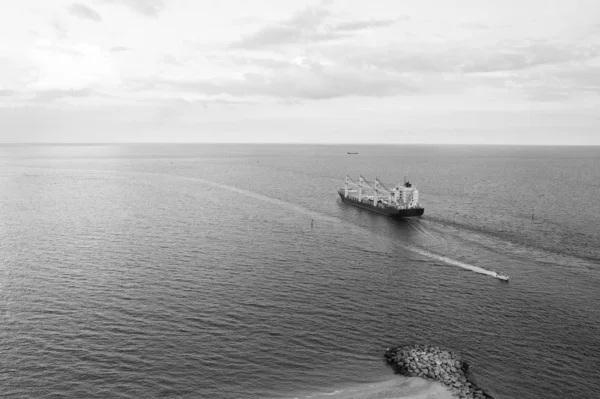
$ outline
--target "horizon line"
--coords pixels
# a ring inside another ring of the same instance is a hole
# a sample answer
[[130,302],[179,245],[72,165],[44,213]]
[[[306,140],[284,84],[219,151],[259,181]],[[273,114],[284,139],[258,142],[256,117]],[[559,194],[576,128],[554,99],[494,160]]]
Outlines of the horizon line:
[[19,145],[79,145],[77,146],[94,145],[188,145],[192,144],[197,145],[319,145],[342,146],[382,146],[386,145],[395,146],[425,146],[429,145],[456,146],[511,146],[544,147],[598,147],[600,144],[564,144],[554,143],[542,144],[520,143],[391,143],[387,142],[367,143],[357,143],[349,142],[345,143],[333,142],[254,142],[160,142],[151,142],[146,142],[0,142],[0,146]]

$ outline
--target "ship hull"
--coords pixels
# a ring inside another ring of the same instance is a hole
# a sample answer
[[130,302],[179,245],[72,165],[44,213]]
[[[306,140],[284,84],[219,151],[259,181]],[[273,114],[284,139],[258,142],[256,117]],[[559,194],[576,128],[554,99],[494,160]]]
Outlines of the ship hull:
[[343,202],[357,207],[363,209],[371,211],[389,217],[393,219],[403,219],[409,217],[421,217],[424,213],[424,208],[398,209],[392,207],[384,206],[375,206],[369,203],[360,201],[356,198],[352,197],[345,197],[344,193],[341,189],[338,193]]

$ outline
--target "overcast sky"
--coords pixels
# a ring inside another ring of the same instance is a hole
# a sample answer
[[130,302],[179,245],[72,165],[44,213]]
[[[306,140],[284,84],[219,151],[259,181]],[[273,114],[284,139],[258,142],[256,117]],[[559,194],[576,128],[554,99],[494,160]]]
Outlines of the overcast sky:
[[302,142],[600,144],[600,0],[347,0],[307,2],[284,0],[80,0],[18,0],[0,4],[0,142]]

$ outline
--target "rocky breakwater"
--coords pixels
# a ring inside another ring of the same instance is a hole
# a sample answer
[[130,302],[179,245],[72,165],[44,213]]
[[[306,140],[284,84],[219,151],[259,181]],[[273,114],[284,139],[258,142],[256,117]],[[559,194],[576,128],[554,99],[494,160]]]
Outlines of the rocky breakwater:
[[452,391],[454,395],[460,398],[475,399],[494,399],[482,389],[477,387],[470,372],[468,363],[464,362],[456,355],[450,352],[431,345],[413,345],[407,346],[388,348],[385,354],[386,360],[397,373],[407,376],[421,377],[429,380],[442,382],[445,385]]

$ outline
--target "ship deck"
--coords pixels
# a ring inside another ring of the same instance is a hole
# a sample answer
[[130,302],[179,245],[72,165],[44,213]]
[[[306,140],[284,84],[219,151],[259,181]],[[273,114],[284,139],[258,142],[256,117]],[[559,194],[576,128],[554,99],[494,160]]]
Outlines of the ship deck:
[[358,197],[350,196],[346,197],[342,188],[338,192],[343,202],[347,202],[355,206],[382,214],[387,216],[394,217],[421,216],[424,212],[424,208],[420,207],[416,208],[403,208],[391,206],[383,203],[374,204],[372,199],[365,199],[359,200]]

